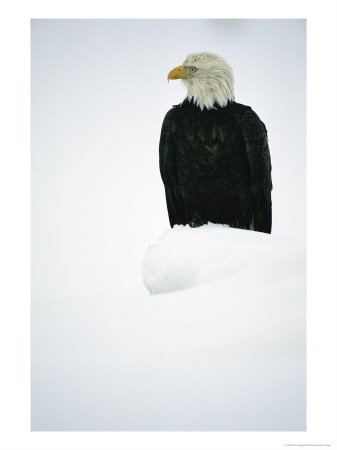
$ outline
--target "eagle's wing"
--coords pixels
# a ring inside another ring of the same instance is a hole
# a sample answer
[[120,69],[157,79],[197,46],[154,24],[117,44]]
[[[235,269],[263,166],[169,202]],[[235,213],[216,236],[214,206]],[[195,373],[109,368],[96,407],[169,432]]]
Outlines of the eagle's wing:
[[161,175],[165,188],[167,208],[171,227],[172,227],[176,224],[186,225],[187,222],[186,217],[184,201],[180,186],[179,185],[177,176],[175,154],[175,144],[172,137],[171,130],[171,116],[174,110],[170,110],[166,115],[163,122],[160,139],[159,148],[159,162]]
[[267,132],[265,125],[259,118],[257,114],[248,106],[243,114],[242,121],[243,133],[245,149],[250,171],[253,206],[253,230],[267,233],[271,233],[272,219],[272,211],[271,192],[272,188],[271,169],[271,164]]

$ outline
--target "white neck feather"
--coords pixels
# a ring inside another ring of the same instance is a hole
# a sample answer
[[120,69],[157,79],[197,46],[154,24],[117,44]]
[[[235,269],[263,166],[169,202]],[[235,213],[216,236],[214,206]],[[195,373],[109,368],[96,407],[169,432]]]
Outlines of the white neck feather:
[[220,80],[208,80],[206,84],[206,82],[200,82],[200,80],[194,80],[188,79],[184,81],[187,86],[188,91],[187,93],[187,97],[190,101],[194,101],[194,103],[202,109],[204,108],[211,109],[217,104],[222,107],[227,105],[228,101],[235,101],[233,86],[229,85],[226,81]]

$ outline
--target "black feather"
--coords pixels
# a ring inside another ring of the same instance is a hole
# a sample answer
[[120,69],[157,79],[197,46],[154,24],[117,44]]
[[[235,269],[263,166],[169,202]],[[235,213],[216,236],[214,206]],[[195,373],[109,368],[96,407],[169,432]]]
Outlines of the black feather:
[[248,229],[270,233],[272,218],[271,192],[272,188],[270,155],[266,127],[251,108],[231,101],[224,108],[217,105],[211,110],[202,109],[186,99],[182,104],[173,107],[166,115],[163,122],[159,148],[160,170],[165,189],[167,206],[171,228],[176,224],[200,226],[209,222],[224,224],[239,228]]

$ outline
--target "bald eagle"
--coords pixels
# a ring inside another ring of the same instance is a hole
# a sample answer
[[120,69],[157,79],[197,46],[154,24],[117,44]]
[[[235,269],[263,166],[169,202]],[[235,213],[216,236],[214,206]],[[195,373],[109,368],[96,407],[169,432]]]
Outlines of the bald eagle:
[[234,95],[232,69],[223,58],[213,54],[204,52],[187,56],[183,64],[169,71],[168,80],[181,79],[187,90],[187,96],[181,104],[173,106],[165,116],[162,127],[159,148],[160,173],[165,187],[167,209],[171,227],[177,224],[197,227],[210,222],[229,225],[233,227],[270,233],[272,218],[271,192],[272,188],[270,155],[266,128],[264,124],[250,107],[235,102]]

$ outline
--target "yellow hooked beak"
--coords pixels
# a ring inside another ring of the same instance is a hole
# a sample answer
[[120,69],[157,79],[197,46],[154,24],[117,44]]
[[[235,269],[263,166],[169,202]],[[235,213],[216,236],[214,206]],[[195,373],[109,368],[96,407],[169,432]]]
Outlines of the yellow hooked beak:
[[183,66],[181,65],[180,65],[171,70],[167,76],[168,82],[171,80],[181,79],[193,77],[194,76],[190,74],[185,71]]

